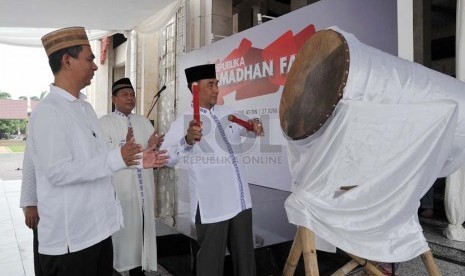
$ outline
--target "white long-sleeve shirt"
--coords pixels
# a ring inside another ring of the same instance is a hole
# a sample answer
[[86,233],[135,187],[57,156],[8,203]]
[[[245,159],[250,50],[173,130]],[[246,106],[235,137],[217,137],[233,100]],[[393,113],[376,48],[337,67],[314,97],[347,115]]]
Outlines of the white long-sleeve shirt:
[[187,167],[189,177],[192,221],[194,219],[198,203],[202,223],[212,223],[227,220],[244,210],[252,207],[249,188],[242,162],[242,154],[241,137],[246,134],[244,128],[227,120],[228,115],[235,114],[234,110],[224,106],[215,106],[209,110],[201,108],[202,131],[203,135],[202,140],[189,147],[185,140],[188,124],[193,118],[192,112],[188,112],[173,122],[160,149],[167,149],[169,158],[168,166],[178,165]]
[[22,172],[22,182],[20,200],[20,207],[24,209],[29,206],[37,206],[37,202],[36,181],[35,172],[33,163],[32,158],[29,153],[29,150],[26,150],[24,154]]
[[116,171],[125,167],[119,148],[109,151],[106,144],[96,115],[92,107],[86,102],[83,93],[78,99],[59,87],[51,85],[49,94],[37,107],[32,113],[29,128],[29,139],[26,150],[31,155],[35,172],[37,189],[38,209],[40,220],[38,227],[39,237],[39,252],[48,255],[59,255],[84,249],[101,241],[108,237],[122,226],[122,218],[121,211],[112,182],[112,176]]

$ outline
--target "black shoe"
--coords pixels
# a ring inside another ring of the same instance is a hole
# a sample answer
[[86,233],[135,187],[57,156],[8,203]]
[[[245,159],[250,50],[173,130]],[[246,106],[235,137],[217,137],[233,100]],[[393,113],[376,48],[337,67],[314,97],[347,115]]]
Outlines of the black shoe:
[[143,270],[142,271],[142,267],[137,267],[135,268],[134,268],[130,270],[129,271],[129,275],[132,276],[145,276],[145,274]]

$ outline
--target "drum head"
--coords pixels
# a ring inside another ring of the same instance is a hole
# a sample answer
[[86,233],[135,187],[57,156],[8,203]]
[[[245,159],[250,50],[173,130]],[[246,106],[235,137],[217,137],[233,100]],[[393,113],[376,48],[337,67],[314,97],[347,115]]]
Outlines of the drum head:
[[303,139],[313,134],[322,126],[332,113],[338,102],[342,97],[342,92],[346,83],[349,69],[349,50],[346,41],[342,35],[332,30],[324,30],[316,33],[304,44],[295,59],[287,78],[281,98],[279,112],[281,127],[286,135],[295,140]]

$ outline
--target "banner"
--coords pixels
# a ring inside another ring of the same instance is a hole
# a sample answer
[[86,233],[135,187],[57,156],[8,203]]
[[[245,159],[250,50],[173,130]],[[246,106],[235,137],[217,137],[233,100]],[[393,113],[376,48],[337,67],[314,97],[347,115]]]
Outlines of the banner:
[[178,116],[191,108],[192,95],[187,88],[184,69],[193,66],[208,63],[215,63],[220,92],[217,104],[224,104],[233,108],[245,118],[259,118],[264,122],[265,136],[257,140],[245,139],[244,146],[246,152],[241,161],[246,165],[248,182],[259,185],[289,191],[291,182],[287,159],[287,143],[281,132],[278,110],[283,87],[296,55],[304,43],[317,31],[333,26],[354,34],[361,42],[397,56],[397,12],[396,1],[353,0],[349,1],[331,0],[323,0],[282,16],[194,51],[181,56],[179,64],[179,101]]

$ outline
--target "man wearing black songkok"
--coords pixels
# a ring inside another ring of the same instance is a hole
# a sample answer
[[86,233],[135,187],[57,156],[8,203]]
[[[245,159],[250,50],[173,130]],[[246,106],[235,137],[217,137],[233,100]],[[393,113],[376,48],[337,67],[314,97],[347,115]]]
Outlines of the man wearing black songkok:
[[253,127],[253,131],[249,131],[238,125],[228,121],[228,116],[236,112],[230,108],[216,104],[219,92],[218,82],[214,63],[187,68],[185,71],[188,87],[192,91],[193,84],[197,84],[199,89],[198,97],[200,105],[201,124],[197,124],[193,119],[192,108],[171,125],[161,149],[168,149],[170,158],[167,166],[173,166],[178,163],[183,163],[188,167],[191,196],[191,217],[195,222],[197,237],[200,248],[197,255],[197,262],[196,271],[197,275],[223,275],[224,257],[227,246],[231,254],[235,276],[256,275],[252,228],[252,206],[249,189],[241,159],[242,157],[241,140],[243,136],[255,137],[263,134],[263,129],[258,119],[248,121]]

